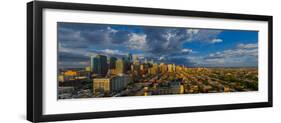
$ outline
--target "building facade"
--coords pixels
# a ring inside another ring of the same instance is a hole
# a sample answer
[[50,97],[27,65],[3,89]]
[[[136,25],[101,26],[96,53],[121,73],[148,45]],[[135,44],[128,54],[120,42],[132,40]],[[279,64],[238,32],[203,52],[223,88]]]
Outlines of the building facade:
[[96,74],[100,74],[104,75],[107,74],[108,70],[107,57],[103,55],[96,55],[94,58],[92,55],[91,60],[91,68],[92,72]]
[[116,62],[116,73],[119,74],[123,74],[125,71],[125,64],[123,60],[122,59],[118,59]]
[[105,93],[118,92],[125,88],[132,80],[130,76],[126,75],[122,75],[118,76],[114,76],[109,78],[97,78],[93,79],[93,91],[94,95],[96,93]]

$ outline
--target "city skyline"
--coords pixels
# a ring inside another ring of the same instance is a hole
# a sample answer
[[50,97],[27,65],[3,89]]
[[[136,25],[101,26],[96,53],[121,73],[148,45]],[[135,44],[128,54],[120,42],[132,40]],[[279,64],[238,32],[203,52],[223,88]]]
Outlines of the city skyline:
[[202,29],[171,27],[136,26],[128,25],[92,24],[70,23],[66,23],[58,22],[58,91],[57,99],[87,98],[120,97],[129,96],[147,96],[160,95],[183,94],[210,93],[220,93],[239,92],[258,91],[258,32],[253,31]]
[[108,60],[110,57],[123,58],[129,54],[136,55],[143,61],[146,59],[148,60],[152,60],[157,63],[161,63],[181,65],[192,67],[257,67],[258,59],[258,32],[254,31],[230,30],[201,29],[187,28],[165,27],[137,26],[120,25],[100,24],[92,24],[70,23],[58,22],[58,45],[59,68],[83,68],[90,65],[90,57],[98,55],[104,55],[108,57]]

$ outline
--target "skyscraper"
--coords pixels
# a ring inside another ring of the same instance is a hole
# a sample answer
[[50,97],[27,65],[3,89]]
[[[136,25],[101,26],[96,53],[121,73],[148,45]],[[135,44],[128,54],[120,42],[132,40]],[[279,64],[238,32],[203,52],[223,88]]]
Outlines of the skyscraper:
[[133,55],[133,64],[139,64],[139,62],[140,64],[139,59],[137,55]]
[[129,62],[132,62],[133,61],[133,57],[131,53],[130,54],[129,52],[128,57]]
[[92,55],[91,60],[91,68],[92,72],[96,74],[100,74],[104,75],[107,74],[108,69],[107,58],[106,56],[102,55],[96,55],[94,58]]
[[123,60],[122,59],[118,59],[116,62],[116,72],[117,74],[121,74],[124,73],[125,69],[125,64]]
[[107,58],[106,56],[102,55],[98,55],[96,56],[100,61],[100,74],[104,74],[103,75],[107,74],[108,69]]
[[115,69],[116,68],[116,64],[117,58],[115,57],[110,57],[109,62],[109,68],[111,69]]
[[147,64],[148,62],[148,61],[145,57],[144,63]]
[[158,72],[158,67],[157,63],[154,63],[150,69],[150,73],[153,74],[157,74]]
[[167,72],[168,68],[168,66],[166,64],[162,63],[160,63],[159,67],[161,72],[163,73]]
[[128,53],[127,58],[127,60],[125,62],[125,70],[127,71],[131,69],[131,67],[130,67],[133,61],[133,57],[131,53]]
[[173,69],[173,64],[168,64],[168,72],[174,72]]
[[99,69],[99,64],[100,64],[98,59],[94,56],[91,56],[91,67],[90,65],[91,69],[91,72],[96,73],[98,73]]

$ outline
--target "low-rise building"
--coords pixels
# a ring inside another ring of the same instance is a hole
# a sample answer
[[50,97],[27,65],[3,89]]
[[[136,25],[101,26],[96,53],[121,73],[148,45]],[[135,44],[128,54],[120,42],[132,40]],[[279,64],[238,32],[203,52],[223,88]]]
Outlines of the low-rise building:
[[72,98],[72,94],[74,90],[74,87],[58,87],[58,99],[68,99]]
[[118,76],[114,76],[109,78],[97,78],[93,79],[93,93],[105,93],[118,92],[125,88],[128,84],[129,83],[132,81],[131,77],[127,75],[116,75]]

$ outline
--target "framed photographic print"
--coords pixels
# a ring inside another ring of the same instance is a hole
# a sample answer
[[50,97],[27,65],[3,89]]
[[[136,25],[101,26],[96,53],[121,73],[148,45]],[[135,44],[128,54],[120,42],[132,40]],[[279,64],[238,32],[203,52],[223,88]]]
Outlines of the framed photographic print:
[[99,118],[146,115],[206,111],[265,107],[272,107],[272,16],[223,13],[178,10],[132,7],[56,2],[36,1],[27,4],[27,98],[27,120],[35,122]]

